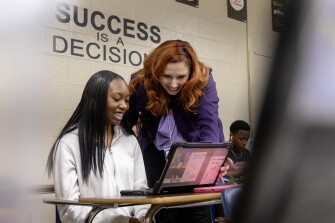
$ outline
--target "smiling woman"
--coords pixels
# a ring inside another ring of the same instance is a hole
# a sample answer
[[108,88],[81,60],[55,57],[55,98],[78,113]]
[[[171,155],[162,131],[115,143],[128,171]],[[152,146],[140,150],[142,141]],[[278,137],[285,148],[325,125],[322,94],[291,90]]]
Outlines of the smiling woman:
[[[138,138],[143,154],[148,180],[149,187],[153,187],[156,182],[159,178],[165,165],[165,156],[173,142],[179,141],[196,142],[206,141],[209,142],[223,142],[224,140],[222,125],[218,115],[218,105],[219,99],[217,94],[216,85],[212,75],[212,69],[204,65],[198,58],[193,48],[188,42],[180,40],[169,40],[162,43],[150,53],[144,62],[144,67],[134,74],[130,83],[130,88],[131,94],[129,108],[122,121],[123,126],[130,131],[136,123],[140,120]],[[205,223],[210,222],[209,208],[205,206],[193,208],[163,210],[157,213],[156,218],[156,223],[171,222],[181,222],[185,223],[190,222]]]
[[[92,196],[102,197],[106,196],[115,197],[119,195],[121,190],[147,188],[147,182],[141,150],[135,137],[126,133],[119,124],[128,108],[129,98],[129,91],[125,80],[119,75],[110,71],[99,71],[88,80],[81,99],[73,114],[57,138],[50,152],[47,165],[49,174],[53,173],[55,193],[57,199],[72,200]],[[127,208],[108,209],[98,214],[99,222],[109,222],[136,223],[143,219],[148,207],[146,205]],[[58,208],[62,222],[84,222],[85,218],[92,208],[88,207],[65,205],[59,205]]]
[[190,74],[190,67],[184,62],[180,62],[176,63],[171,63],[167,64],[164,74],[159,77],[159,82],[169,95],[175,95],[179,93],[184,85],[188,81]]

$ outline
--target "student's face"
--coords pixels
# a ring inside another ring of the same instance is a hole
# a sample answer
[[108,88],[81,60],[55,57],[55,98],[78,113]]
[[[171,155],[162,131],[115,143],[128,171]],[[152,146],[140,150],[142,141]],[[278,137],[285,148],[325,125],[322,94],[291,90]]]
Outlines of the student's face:
[[231,134],[231,138],[233,143],[233,147],[237,149],[241,149],[245,148],[247,144],[250,137],[250,131],[240,130],[237,133],[233,134]]
[[124,80],[120,79],[116,79],[111,82],[108,90],[107,101],[107,118],[109,122],[109,124],[114,125],[119,124],[121,121],[125,112],[128,110],[129,106],[129,99],[130,95],[128,87]]
[[160,76],[159,81],[162,86],[169,95],[174,95],[178,94],[181,90],[184,84],[188,81],[190,74],[190,69],[188,65],[184,62],[179,62],[177,63],[168,63],[165,69],[164,74]]

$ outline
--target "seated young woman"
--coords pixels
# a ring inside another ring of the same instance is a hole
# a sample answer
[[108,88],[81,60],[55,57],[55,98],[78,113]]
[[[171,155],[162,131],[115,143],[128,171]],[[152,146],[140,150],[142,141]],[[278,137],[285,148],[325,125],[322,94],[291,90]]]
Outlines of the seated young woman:
[[[142,154],[140,147],[135,136],[126,133],[123,128],[119,125],[129,106],[129,90],[126,82],[121,76],[110,71],[99,71],[89,79],[84,89],[81,100],[71,117],[61,131],[50,151],[47,164],[48,173],[53,175],[56,198],[67,200],[77,200],[81,197],[112,197],[119,196],[120,190],[129,189],[142,189],[147,187],[147,182]],[[138,223],[142,221],[149,205],[142,205],[103,210],[95,217],[94,222],[123,223]],[[68,205],[57,205],[62,223],[84,222],[87,215],[93,207]]]

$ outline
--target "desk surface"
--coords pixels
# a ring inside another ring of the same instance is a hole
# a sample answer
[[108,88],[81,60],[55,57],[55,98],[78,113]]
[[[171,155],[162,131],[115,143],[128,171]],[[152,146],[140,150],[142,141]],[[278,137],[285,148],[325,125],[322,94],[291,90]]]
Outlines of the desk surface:
[[148,211],[145,218],[145,223],[151,223],[157,211],[162,208],[179,207],[188,207],[202,205],[207,205],[212,204],[221,203],[221,193],[187,193],[185,194],[157,195],[145,196],[132,196],[106,197],[101,197],[81,198],[77,201],[63,200],[54,199],[50,198],[44,198],[43,201],[44,203],[55,204],[78,205],[85,205],[94,207],[87,217],[85,222],[91,223],[96,215],[102,210],[108,208],[115,208],[124,206],[128,206],[146,204],[152,204]]
[[174,204],[179,205],[177,204],[197,203],[206,201],[217,200],[221,200],[221,193],[188,193],[184,194],[161,195],[139,196],[131,196],[107,197],[101,197],[81,198],[77,201],[78,200],[61,200],[53,198],[49,198],[45,197],[44,199],[44,203],[55,204],[80,205],[97,206],[104,206],[115,205],[119,204],[121,206],[131,205],[150,204]]
[[140,196],[122,196],[114,198],[103,197],[99,198],[94,197],[90,198],[80,198],[79,201],[81,203],[91,203],[103,205],[112,204],[124,203],[139,204],[178,204],[193,203],[205,201],[210,200],[221,199],[221,193],[187,193],[185,194],[160,195]]

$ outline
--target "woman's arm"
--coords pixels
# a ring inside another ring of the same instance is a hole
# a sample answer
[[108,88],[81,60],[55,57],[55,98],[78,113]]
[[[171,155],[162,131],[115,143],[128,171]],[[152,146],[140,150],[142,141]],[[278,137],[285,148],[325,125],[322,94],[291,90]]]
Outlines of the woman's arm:
[[198,119],[200,134],[200,141],[220,142],[224,140],[223,136],[223,132],[220,121],[218,111],[219,106],[218,105],[219,100],[218,96],[215,82],[210,71],[208,85],[204,89],[204,95],[199,104],[198,110],[199,114],[198,115]]

